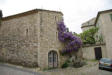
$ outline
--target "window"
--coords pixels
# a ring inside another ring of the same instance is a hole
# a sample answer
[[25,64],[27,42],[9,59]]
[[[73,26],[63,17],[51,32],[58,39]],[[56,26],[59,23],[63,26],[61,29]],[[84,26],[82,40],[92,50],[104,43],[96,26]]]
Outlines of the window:
[[28,35],[28,29],[26,29],[26,35]]
[[48,54],[48,66],[51,68],[58,67],[58,57],[57,52],[53,51],[50,51]]
[[56,42],[58,39],[58,32],[56,32]]
[[112,20],[112,14],[110,14],[111,22]]
[[26,33],[28,33],[28,29],[26,29]]
[[58,21],[56,19],[56,15],[55,17],[55,21]]

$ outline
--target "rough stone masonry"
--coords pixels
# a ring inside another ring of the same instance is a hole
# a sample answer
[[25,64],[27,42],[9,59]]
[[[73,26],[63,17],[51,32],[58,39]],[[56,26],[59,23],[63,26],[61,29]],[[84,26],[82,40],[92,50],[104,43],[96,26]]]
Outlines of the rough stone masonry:
[[0,61],[14,63],[12,64],[17,64],[32,67],[36,67],[38,66],[43,68],[44,67],[48,67],[48,53],[53,50],[57,52],[58,54],[58,66],[60,65],[61,61],[60,62],[60,57],[59,50],[61,50],[63,46],[59,41],[58,39],[58,35],[57,22],[62,21],[62,18],[63,14],[61,12],[53,11],[39,9],[36,9],[22,13],[18,13],[20,14],[13,15],[6,17],[2,17],[0,20],[1,21],[0,28]]

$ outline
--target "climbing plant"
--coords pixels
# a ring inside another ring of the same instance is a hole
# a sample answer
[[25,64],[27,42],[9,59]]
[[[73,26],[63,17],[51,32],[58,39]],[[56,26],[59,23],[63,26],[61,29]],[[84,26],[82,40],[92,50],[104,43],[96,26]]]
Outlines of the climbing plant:
[[58,37],[60,41],[66,44],[65,48],[62,50],[61,49],[61,53],[69,53],[73,51],[79,51],[77,50],[81,47],[82,43],[80,38],[72,34],[72,32],[69,32],[65,25],[63,21],[61,22],[59,22],[58,25],[58,29],[59,33],[58,31]]

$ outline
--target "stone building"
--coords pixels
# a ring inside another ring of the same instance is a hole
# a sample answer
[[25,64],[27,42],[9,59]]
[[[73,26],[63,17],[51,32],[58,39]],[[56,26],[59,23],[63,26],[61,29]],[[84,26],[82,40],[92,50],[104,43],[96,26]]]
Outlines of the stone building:
[[[96,43],[93,47],[93,45],[86,46],[82,48],[85,49],[83,51],[83,57],[89,59],[95,59],[104,57],[109,58],[111,58],[112,60],[112,49],[111,51],[112,47],[112,37],[111,39],[112,35],[112,9],[108,10],[98,12],[98,14],[94,22],[94,26],[93,27],[98,27],[99,28],[97,33],[95,34],[95,38],[97,42]],[[82,25],[82,29],[83,31],[88,29],[90,29],[88,28],[92,26],[89,26],[89,25],[85,27]],[[88,56],[89,53],[90,56]]]
[[82,31],[85,31],[89,29],[94,27],[94,23],[96,19],[97,18],[92,18],[92,19],[84,23],[83,23],[81,27]]
[[63,20],[63,15],[62,13],[57,11],[52,11],[39,9],[35,9],[33,10],[21,13],[14,15],[9,16],[0,18],[0,23],[1,21],[0,28],[0,61],[9,62],[15,64],[19,64],[32,67],[34,66],[37,67],[37,66],[42,68],[55,67],[60,67],[61,63],[62,62],[60,56],[61,58],[59,51],[62,50],[63,46],[63,45],[58,39],[58,34],[57,23]]
[[106,51],[107,57],[112,59],[112,49],[111,51],[112,47],[112,9],[110,10],[102,11],[98,13],[95,23],[96,27],[100,28],[99,29],[98,36],[99,38],[100,36],[103,37],[103,42],[105,42],[106,46]]

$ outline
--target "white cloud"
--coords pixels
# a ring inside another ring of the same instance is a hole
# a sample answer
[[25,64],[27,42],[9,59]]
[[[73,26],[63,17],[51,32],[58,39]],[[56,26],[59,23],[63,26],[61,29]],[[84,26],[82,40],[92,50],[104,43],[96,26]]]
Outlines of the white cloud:
[[42,8],[51,10],[55,10],[62,11],[64,14],[65,23],[70,30],[75,32],[80,33],[81,31],[81,29],[80,28],[82,23],[88,20],[93,17],[95,17],[98,11],[106,9],[112,8],[111,1],[112,3],[112,0],[7,0],[3,3],[5,4],[0,5],[0,6],[3,11],[4,16],[5,16],[18,13],[37,8]]

